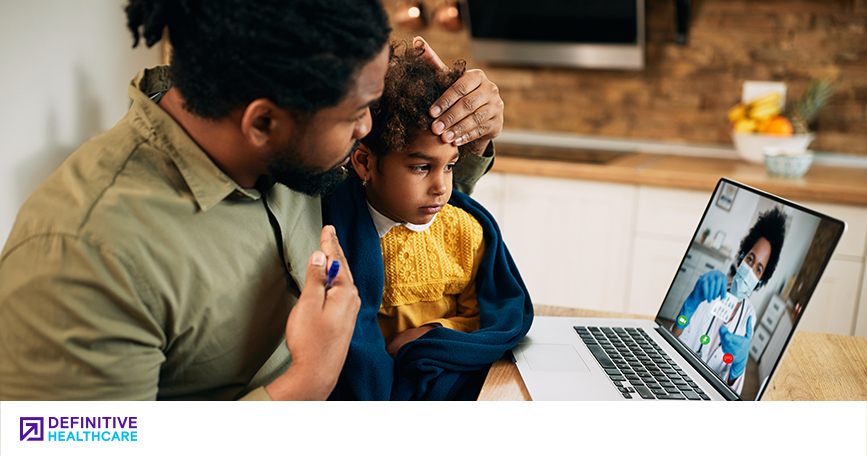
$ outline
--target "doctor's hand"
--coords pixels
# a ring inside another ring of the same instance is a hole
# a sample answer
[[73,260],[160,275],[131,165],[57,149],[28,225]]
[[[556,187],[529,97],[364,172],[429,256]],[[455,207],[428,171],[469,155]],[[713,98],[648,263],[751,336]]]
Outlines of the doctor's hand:
[[[504,103],[500,96],[498,86],[490,81],[482,70],[472,69],[466,71],[432,106],[429,113],[435,120],[432,125],[432,132],[440,136],[444,142],[460,146],[468,144],[471,152],[477,155],[482,155],[490,141],[498,136],[502,130],[504,121]],[[417,36],[413,41],[414,48],[423,50],[421,57],[431,66],[444,69],[448,68],[423,38]]]
[[[324,226],[320,239],[321,250],[313,253],[308,262],[304,290],[289,315],[286,327],[286,344],[292,356],[292,362],[287,371],[264,389],[274,400],[323,400],[327,398],[335,386],[346,357],[360,304],[358,293],[333,227]],[[340,270],[330,286],[326,291],[327,271],[333,260],[340,261]]]
[[[687,298],[683,305],[676,321],[676,328],[681,329],[688,325],[688,321],[692,316],[700,303],[706,301],[710,302],[720,297],[725,297],[726,293],[727,281],[725,276],[720,270],[711,270],[701,276],[696,283],[692,292]],[[687,317],[687,324],[681,326],[680,321],[681,316]]]
[[721,326],[719,331],[721,343],[721,348],[723,352],[732,354],[733,358],[730,369],[729,378],[734,379],[739,378],[743,373],[747,363],[752,335],[753,335],[752,316],[747,319],[747,327],[745,336],[740,336],[730,332],[725,325]]

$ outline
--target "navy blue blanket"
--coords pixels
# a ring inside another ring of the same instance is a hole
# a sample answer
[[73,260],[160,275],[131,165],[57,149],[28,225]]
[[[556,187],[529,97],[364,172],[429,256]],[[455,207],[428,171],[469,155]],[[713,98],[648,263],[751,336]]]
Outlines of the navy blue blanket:
[[[478,203],[458,191],[453,192],[449,203],[466,211],[480,223],[484,231],[485,251],[475,279],[480,315],[480,329],[469,334],[442,327],[434,328],[415,341],[405,344],[393,358],[387,353],[377,320],[384,284],[384,271],[380,240],[368,211],[363,189],[358,178],[353,176],[339,184],[323,201],[323,216],[326,224],[334,225],[361,298],[361,305],[347,357],[337,385],[329,400],[450,400],[476,397],[467,395],[466,387],[485,373],[492,363],[500,358],[526,335],[533,320],[533,307],[527,290],[503,241],[498,227],[492,216]],[[476,395],[481,384],[475,384]]]

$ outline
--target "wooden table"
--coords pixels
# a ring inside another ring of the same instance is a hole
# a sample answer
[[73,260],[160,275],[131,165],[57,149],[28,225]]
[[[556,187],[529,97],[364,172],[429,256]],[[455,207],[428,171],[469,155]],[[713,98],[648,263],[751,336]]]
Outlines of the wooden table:
[[[862,401],[867,400],[867,338],[798,331],[795,336],[767,391],[761,400],[855,400]],[[481,390],[478,400],[531,400],[515,364],[505,358],[494,363]],[[652,319],[652,317],[538,305],[534,307],[537,315],[555,316]]]

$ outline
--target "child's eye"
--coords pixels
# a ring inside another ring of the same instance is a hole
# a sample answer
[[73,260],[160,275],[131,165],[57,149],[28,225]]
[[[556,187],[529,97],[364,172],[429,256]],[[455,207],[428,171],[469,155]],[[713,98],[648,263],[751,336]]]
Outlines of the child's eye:
[[455,165],[455,163],[451,163],[447,165],[446,164],[445,170],[448,172],[452,171]]
[[412,171],[421,173],[428,172],[430,169],[430,165],[424,164],[426,165],[421,165],[409,166]]
[[354,122],[357,122],[361,120],[367,115],[368,111],[368,109],[364,109],[361,114],[351,120]]

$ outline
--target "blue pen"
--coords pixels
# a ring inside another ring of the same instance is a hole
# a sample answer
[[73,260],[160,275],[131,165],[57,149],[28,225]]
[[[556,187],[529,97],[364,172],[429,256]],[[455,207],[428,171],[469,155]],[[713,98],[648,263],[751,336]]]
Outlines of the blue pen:
[[326,290],[331,287],[333,281],[336,277],[340,268],[340,264],[338,260],[334,260],[331,265],[328,271],[327,275]]

